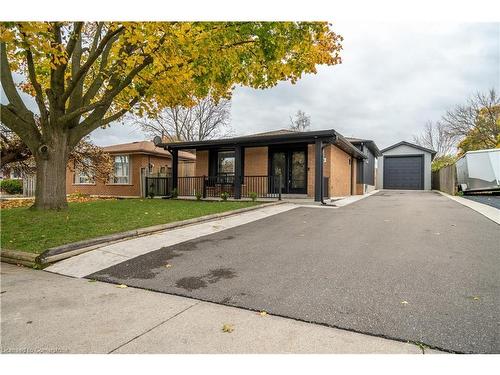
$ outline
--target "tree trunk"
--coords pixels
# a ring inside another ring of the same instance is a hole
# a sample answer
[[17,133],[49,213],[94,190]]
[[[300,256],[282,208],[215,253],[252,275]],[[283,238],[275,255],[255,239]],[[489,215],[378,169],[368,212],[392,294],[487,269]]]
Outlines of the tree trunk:
[[36,183],[35,202],[32,208],[41,210],[48,209],[58,210],[67,208],[66,189],[66,171],[69,152],[69,148],[66,134],[57,133],[52,135],[50,142],[40,145],[37,151],[32,150],[35,156],[36,166]]

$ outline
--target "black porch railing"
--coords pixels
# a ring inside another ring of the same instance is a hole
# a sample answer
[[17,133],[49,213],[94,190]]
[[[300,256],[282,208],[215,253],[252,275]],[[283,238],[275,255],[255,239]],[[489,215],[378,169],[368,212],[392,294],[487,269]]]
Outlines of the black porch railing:
[[[177,194],[180,196],[195,196],[199,194],[204,198],[211,197],[220,198],[221,194],[225,193],[234,198],[236,195],[236,190],[235,183],[237,178],[233,175],[218,175],[216,176],[203,176],[181,177],[177,177]],[[258,198],[277,198],[281,199],[281,195],[283,188],[281,176],[244,176],[241,178],[240,191],[241,198],[251,198],[254,196]],[[173,181],[172,177],[145,177],[145,195],[164,196],[172,195],[173,187]]]
[[146,198],[152,194],[154,196],[167,196],[171,195],[172,189],[172,177],[145,177],[145,187],[144,191]]

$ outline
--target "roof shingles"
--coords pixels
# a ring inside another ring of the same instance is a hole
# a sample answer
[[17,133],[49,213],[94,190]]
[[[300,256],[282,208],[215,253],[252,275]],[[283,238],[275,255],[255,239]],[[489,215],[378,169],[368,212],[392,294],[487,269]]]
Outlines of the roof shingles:
[[[135,142],[127,143],[108,146],[101,148],[106,152],[112,154],[124,153],[137,154],[147,154],[167,157],[171,157],[171,153],[161,147],[156,147],[152,141],[137,141]],[[182,159],[195,160],[195,155],[189,152],[183,151],[179,151],[179,158]]]

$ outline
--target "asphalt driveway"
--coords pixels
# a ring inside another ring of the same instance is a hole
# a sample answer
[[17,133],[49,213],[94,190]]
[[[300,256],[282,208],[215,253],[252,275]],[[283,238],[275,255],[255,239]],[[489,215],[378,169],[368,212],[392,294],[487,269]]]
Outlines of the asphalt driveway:
[[394,339],[418,342],[449,351],[482,353],[500,353],[500,275],[499,226],[476,212],[436,193],[423,192],[384,191],[343,208],[299,208],[201,238],[151,252],[88,276],[90,278],[191,297],[223,304],[265,311],[274,314]]

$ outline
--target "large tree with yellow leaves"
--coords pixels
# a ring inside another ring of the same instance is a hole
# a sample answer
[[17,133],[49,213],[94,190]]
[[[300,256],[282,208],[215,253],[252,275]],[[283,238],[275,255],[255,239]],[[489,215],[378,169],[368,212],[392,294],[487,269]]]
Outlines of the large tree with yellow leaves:
[[[60,209],[66,207],[65,173],[69,153],[81,139],[96,129],[119,119],[128,112],[153,116],[164,108],[180,105],[187,106],[208,95],[216,98],[229,97],[232,89],[237,85],[264,89],[272,86],[281,80],[297,81],[303,73],[315,73],[317,64],[333,65],[340,63],[341,37],[333,32],[326,22],[146,22],[134,23],[100,22],[39,22],[35,23],[3,23],[1,31],[1,81],[8,103],[1,105],[1,121],[21,137],[35,157],[37,169],[37,186],[34,209]],[[31,111],[21,97],[18,90],[28,93],[35,98],[39,114]],[[23,82],[14,79],[12,73],[18,73]]]

